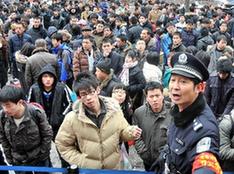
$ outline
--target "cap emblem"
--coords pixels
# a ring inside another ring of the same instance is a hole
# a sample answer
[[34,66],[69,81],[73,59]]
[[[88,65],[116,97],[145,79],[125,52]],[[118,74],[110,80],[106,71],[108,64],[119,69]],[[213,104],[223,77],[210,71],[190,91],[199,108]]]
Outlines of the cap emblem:
[[187,60],[187,55],[183,53],[183,54],[180,55],[178,59],[178,63],[183,64],[187,64],[188,63]]

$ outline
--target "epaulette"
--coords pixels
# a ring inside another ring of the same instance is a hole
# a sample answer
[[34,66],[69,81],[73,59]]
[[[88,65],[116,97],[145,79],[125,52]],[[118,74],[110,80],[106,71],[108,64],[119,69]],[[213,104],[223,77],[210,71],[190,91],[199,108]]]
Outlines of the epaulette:
[[194,119],[193,122],[193,130],[196,132],[203,127],[203,125],[198,119]]

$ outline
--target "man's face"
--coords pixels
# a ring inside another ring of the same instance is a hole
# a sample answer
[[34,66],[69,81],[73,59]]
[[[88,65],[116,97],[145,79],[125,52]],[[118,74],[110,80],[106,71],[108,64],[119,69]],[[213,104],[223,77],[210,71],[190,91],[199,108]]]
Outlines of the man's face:
[[39,19],[33,19],[33,27],[35,28],[39,28],[41,24],[41,20]]
[[121,26],[122,22],[120,20],[116,20],[115,23],[116,26]]
[[52,87],[52,86],[54,82],[54,76],[52,74],[46,73],[42,75],[42,83],[44,86],[44,87],[48,88]]
[[9,101],[7,102],[2,103],[1,105],[3,109],[3,110],[6,114],[6,115],[10,116],[17,117],[20,111],[21,106],[20,106],[22,103],[21,99],[19,102],[15,103]]
[[99,33],[103,32],[104,26],[103,24],[99,24],[96,26],[96,30],[98,34]]
[[227,31],[227,24],[223,23],[220,27],[220,31],[223,33]]
[[220,50],[224,50],[225,49],[227,45],[227,41],[224,40],[220,40],[220,41],[216,43],[218,49]]
[[166,28],[166,29],[169,34],[173,34],[175,31],[175,27],[172,25],[171,25]]
[[136,49],[140,51],[144,51],[146,47],[145,41],[144,40],[140,40],[138,41],[137,41],[136,45]]
[[229,72],[225,72],[221,71],[217,73],[219,74],[218,75],[221,80],[224,80],[228,78],[229,74]]
[[103,81],[106,79],[107,75],[106,73],[102,71],[98,68],[96,68],[96,70],[95,74],[98,80],[102,82]]
[[180,16],[179,21],[182,23],[186,22],[185,21],[185,17],[184,16]]
[[145,40],[143,41],[148,41],[150,39],[150,35],[149,35],[147,30],[142,30],[141,35],[140,34],[141,39]]
[[147,19],[143,16],[140,16],[139,21],[140,24],[144,24],[145,23]]
[[121,47],[125,45],[125,41],[124,43],[120,38],[116,38],[116,43],[117,47]]
[[31,9],[26,9],[28,10],[24,11],[25,16],[30,16],[32,13]]
[[146,97],[146,100],[150,106],[154,113],[155,112],[160,112],[162,110],[164,97],[163,94],[160,89],[151,89],[153,90],[148,90]]
[[192,31],[193,27],[193,24],[189,23],[187,23],[186,26],[186,30],[188,31]]
[[25,29],[23,25],[21,24],[16,24],[15,29],[15,33],[18,35],[22,35],[24,33]]
[[52,39],[52,44],[54,48],[58,47],[60,43],[60,41],[55,40],[57,39]]
[[91,22],[93,25],[97,24],[98,20],[99,19],[93,18],[91,18]]
[[103,42],[102,47],[103,52],[107,53],[111,53],[112,49],[112,47],[111,43],[104,43]]
[[83,49],[86,50],[91,50],[92,46],[92,42],[88,39],[83,39],[82,44]]
[[84,37],[91,36],[92,32],[91,34],[91,31],[84,30],[86,31],[82,31],[82,34]]
[[181,112],[183,110],[192,104],[197,97],[199,92],[197,85],[195,86],[193,81],[190,79],[186,77],[180,75],[172,74],[169,84],[169,95],[171,99],[174,104],[178,105],[178,106]]
[[85,105],[88,109],[93,110],[96,108],[99,103],[98,93],[99,93],[97,89],[96,90],[93,88],[91,88],[87,90],[79,90],[79,94],[81,102]]
[[111,32],[110,28],[105,28],[104,31],[103,35],[104,33],[104,38],[106,36],[110,36],[112,34],[112,30]]
[[181,40],[180,36],[176,35],[173,35],[173,45],[178,45],[182,43],[182,38]]
[[59,16],[59,11],[55,10],[57,11],[53,11],[53,15],[56,17]]

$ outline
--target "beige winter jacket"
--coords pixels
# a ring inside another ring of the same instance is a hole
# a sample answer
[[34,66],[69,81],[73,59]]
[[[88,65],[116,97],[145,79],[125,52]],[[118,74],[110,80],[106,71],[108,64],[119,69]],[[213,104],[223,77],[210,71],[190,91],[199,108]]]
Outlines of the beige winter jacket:
[[85,115],[84,108],[83,104],[80,102],[76,102],[73,107],[73,111],[67,114],[60,128],[56,138],[55,142],[59,151],[61,155],[68,163],[77,165],[81,168],[104,169],[120,169],[120,153],[119,142],[124,141],[133,140],[131,132],[132,127],[128,124],[123,115],[120,107],[118,103],[113,99],[99,96],[103,102],[106,108],[106,114],[104,118],[100,129]]

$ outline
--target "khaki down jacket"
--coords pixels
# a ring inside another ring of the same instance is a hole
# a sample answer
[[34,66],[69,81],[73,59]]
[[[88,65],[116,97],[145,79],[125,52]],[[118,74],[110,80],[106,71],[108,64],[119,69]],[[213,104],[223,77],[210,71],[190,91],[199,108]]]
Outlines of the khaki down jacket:
[[105,106],[106,110],[106,114],[104,118],[100,130],[85,114],[83,103],[79,102],[74,103],[73,110],[68,114],[66,116],[60,128],[56,138],[55,142],[59,151],[61,155],[70,165],[74,164],[81,168],[104,169],[120,169],[120,162],[121,158],[120,153],[120,146],[119,148],[120,141],[124,141],[133,140],[131,132],[132,127],[128,123],[125,119],[118,103],[114,99],[99,96],[103,102]]

